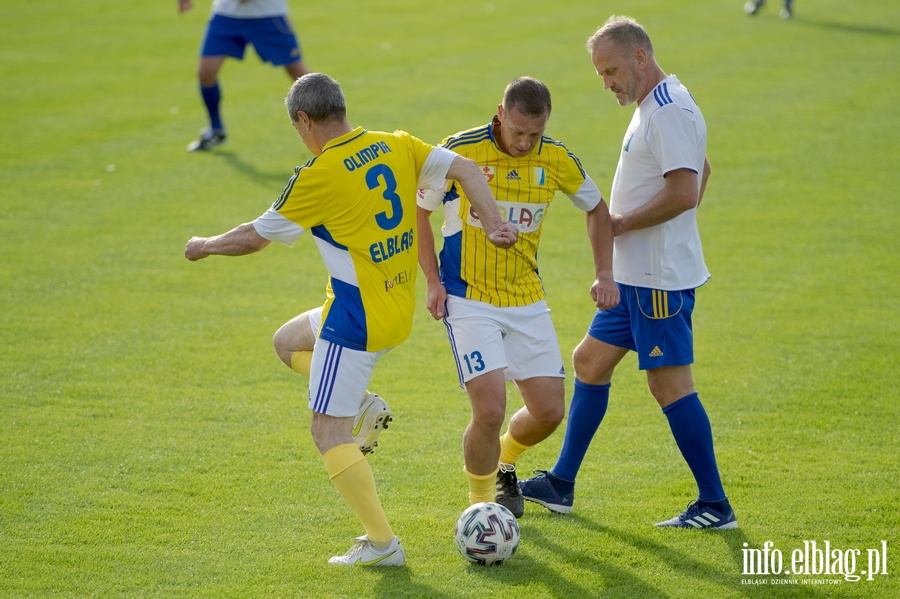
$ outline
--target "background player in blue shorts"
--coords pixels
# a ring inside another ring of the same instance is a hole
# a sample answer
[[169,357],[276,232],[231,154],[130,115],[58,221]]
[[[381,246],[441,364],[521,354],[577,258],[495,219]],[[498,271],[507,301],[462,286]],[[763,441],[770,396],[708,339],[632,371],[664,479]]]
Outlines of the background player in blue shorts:
[[[226,58],[230,56],[242,60],[247,45],[251,43],[262,60],[277,66],[283,66],[289,77],[293,80],[307,73],[299,44],[288,17],[287,0],[214,0],[211,14],[203,40],[198,70],[200,93],[209,117],[209,127],[201,130],[199,138],[188,145],[188,152],[207,151],[225,142],[227,137],[226,130],[220,111],[221,91],[218,79],[219,72]],[[193,8],[193,0],[179,0],[179,10],[183,13]]]
[[519,483],[523,496],[561,514],[572,511],[575,478],[589,445],[606,412],[613,370],[629,350],[638,353],[639,368],[647,373],[648,386],[668,420],[673,436],[697,483],[699,495],[680,516],[656,524],[667,527],[731,529],[738,525],[720,480],[709,419],[695,389],[692,375],[693,343],[691,319],[695,289],[710,278],[704,261],[696,215],[710,170],[706,155],[706,125],[699,108],[688,90],[673,76],[667,76],[656,62],[651,41],[643,27],[629,17],[612,17],[587,40],[594,67],[622,106],[638,105],[625,135],[611,191],[610,212],[614,234],[613,275],[620,289],[621,303],[615,308],[597,311],[586,335],[574,352],[575,388],[570,406],[562,450],[553,469]]

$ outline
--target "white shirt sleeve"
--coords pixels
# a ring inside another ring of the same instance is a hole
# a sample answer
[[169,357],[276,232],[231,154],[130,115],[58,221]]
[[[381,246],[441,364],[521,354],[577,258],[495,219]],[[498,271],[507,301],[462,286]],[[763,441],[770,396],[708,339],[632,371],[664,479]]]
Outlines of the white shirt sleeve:
[[586,177],[578,191],[573,195],[568,195],[573,205],[577,208],[585,212],[589,212],[595,208],[603,199],[602,195],[598,188],[590,177]]
[[305,230],[302,226],[288,219],[271,207],[251,223],[259,235],[268,240],[281,243],[292,248],[295,242]]
[[445,182],[446,176],[452,162],[459,155],[442,147],[435,147],[430,153],[420,173],[417,186],[421,189],[443,190],[446,184]]
[[445,193],[443,190],[427,189],[423,189],[419,188],[417,194],[417,205],[425,210],[432,213],[441,207]]

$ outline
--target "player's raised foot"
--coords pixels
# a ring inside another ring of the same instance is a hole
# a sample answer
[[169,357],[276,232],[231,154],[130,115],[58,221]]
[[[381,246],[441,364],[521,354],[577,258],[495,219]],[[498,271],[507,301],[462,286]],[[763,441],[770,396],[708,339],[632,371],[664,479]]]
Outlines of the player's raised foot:
[[523,517],[524,512],[524,500],[519,488],[517,479],[515,466],[511,464],[500,463],[497,477],[495,502],[506,508],[517,518]]
[[683,513],[669,520],[657,523],[657,527],[667,527],[697,529],[710,529],[725,530],[739,528],[733,511],[726,500],[724,512],[696,501],[692,501]]
[[208,151],[226,142],[227,136],[224,130],[215,130],[208,128],[200,131],[200,137],[196,140],[187,145],[187,152]]
[[780,16],[781,18],[786,20],[792,18],[793,14],[791,7],[787,6],[785,6],[780,9]]
[[745,3],[744,8],[745,13],[752,16],[757,14],[762,6],[762,1],[750,0]]
[[574,489],[565,493],[558,492],[551,479],[553,475],[544,470],[535,470],[536,476],[518,483],[521,494],[525,500],[535,502],[553,512],[567,514],[572,511],[574,500]]
[[379,566],[405,566],[405,552],[398,538],[394,536],[386,549],[378,549],[365,535],[353,539],[357,542],[343,555],[331,557],[328,564],[348,566],[360,566],[364,567]]
[[383,429],[387,428],[389,423],[393,420],[391,410],[381,397],[373,393],[368,393],[361,405],[360,409],[353,422],[352,433],[354,440],[359,446],[363,454],[367,454],[373,451],[378,444],[378,439]]

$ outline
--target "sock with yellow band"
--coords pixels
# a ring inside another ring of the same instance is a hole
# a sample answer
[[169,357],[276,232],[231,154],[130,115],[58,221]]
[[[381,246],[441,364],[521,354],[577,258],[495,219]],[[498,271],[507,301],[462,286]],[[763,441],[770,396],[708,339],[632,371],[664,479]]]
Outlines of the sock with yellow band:
[[474,475],[464,468],[464,472],[468,480],[469,492],[469,500],[470,504],[482,502],[494,502],[496,491],[496,481],[498,469],[487,475]]
[[356,444],[343,444],[335,447],[326,452],[323,457],[330,478],[346,503],[362,523],[370,541],[377,545],[389,543],[395,536],[389,524],[377,493],[374,476],[370,466]]
[[522,444],[515,440],[508,430],[500,439],[501,451],[499,461],[506,464],[515,464],[521,455],[523,453],[531,447]]
[[291,354],[291,369],[308,379],[310,378],[311,364],[313,352],[311,351],[296,351]]

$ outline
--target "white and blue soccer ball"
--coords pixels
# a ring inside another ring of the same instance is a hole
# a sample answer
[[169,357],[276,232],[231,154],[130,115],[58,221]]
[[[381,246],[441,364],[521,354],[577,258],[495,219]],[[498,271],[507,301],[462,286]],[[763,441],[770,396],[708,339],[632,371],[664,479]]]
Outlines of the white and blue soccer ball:
[[485,566],[498,566],[504,563],[514,555],[518,547],[520,539],[520,530],[515,516],[506,508],[499,504],[491,502],[484,502],[471,505],[461,514],[456,524],[455,533],[456,544],[462,556],[470,562]]

